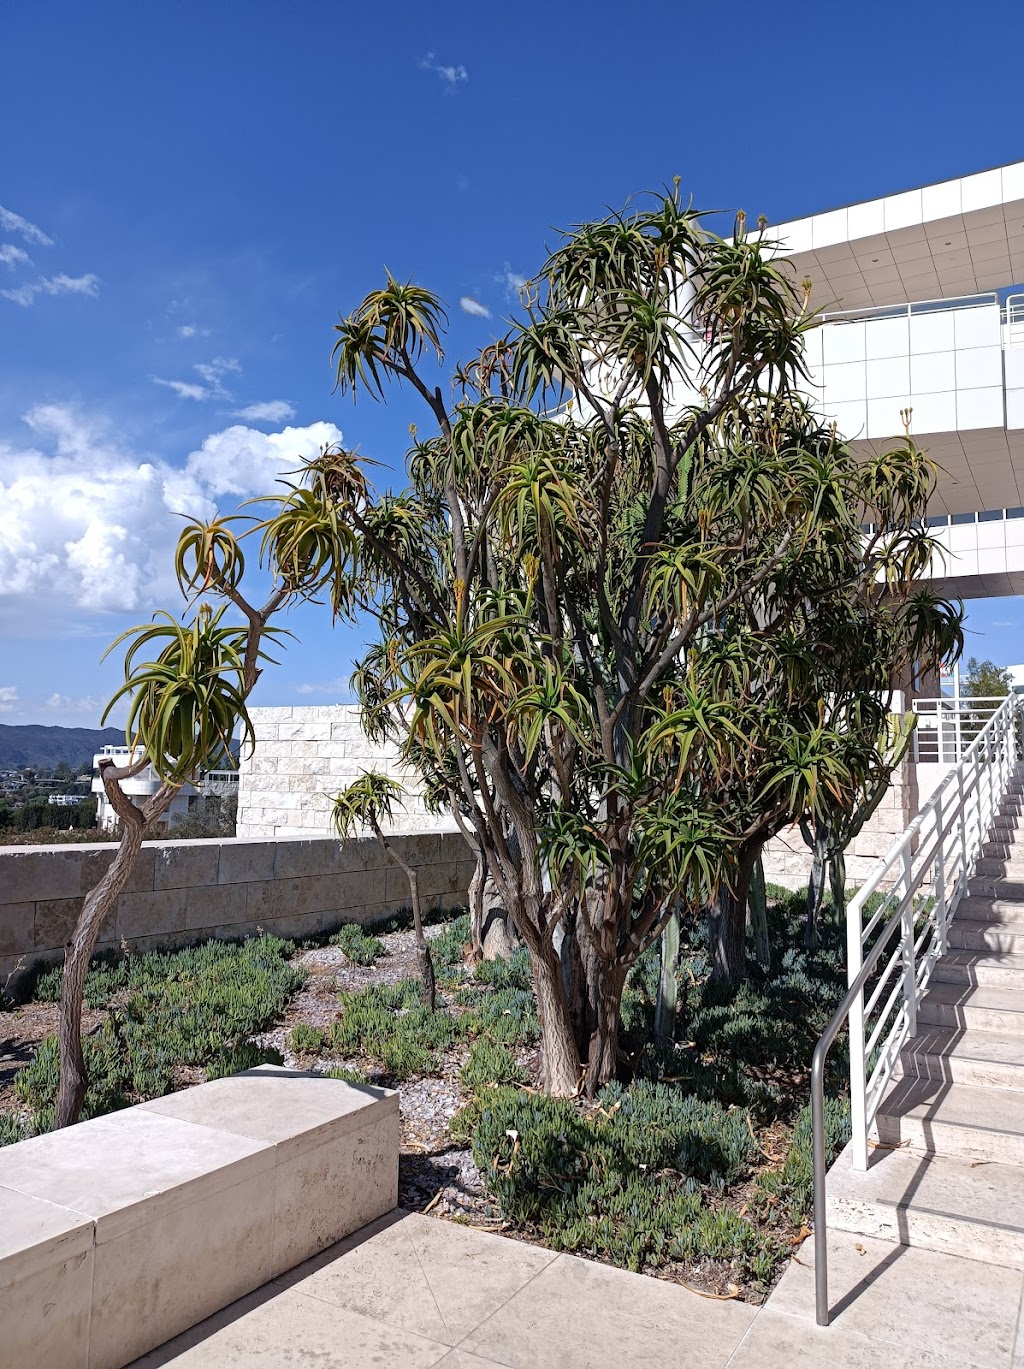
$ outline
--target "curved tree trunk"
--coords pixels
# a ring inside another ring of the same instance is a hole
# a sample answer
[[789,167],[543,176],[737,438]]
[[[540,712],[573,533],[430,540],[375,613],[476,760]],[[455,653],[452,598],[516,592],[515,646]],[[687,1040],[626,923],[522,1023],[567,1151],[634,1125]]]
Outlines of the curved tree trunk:
[[147,827],[167,809],[181,785],[163,785],[140,809],[120,789],[120,780],[138,772],[145,761],[120,770],[111,762],[101,763],[100,772],[106,793],[122,824],[122,835],[113,860],[101,879],[85,897],[72,937],[66,945],[58,1028],[59,1078],[54,1126],[59,1129],[74,1124],[78,1119],[88,1087],[88,1079],[82,1046],[81,1025],[86,975],[102,927],[124,888],[133,869]]
[[590,938],[580,930],[582,913],[576,908],[572,908],[564,915],[559,951],[562,979],[580,1060],[587,1058],[596,1025],[596,957]]

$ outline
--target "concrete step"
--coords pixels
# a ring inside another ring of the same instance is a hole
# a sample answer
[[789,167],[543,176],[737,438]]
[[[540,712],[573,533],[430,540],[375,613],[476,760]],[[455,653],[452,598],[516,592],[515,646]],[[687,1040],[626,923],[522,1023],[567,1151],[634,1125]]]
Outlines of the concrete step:
[[992,898],[1008,901],[1016,901],[1024,903],[1024,874],[1019,878],[979,874],[975,873],[969,881],[969,893],[971,897]]
[[949,925],[947,939],[949,949],[986,950],[1024,953],[1024,922],[1008,922],[963,918],[958,915]]
[[924,1079],[939,1082],[1024,1091],[1024,1037],[1015,1033],[922,1025],[916,1038],[910,1040],[902,1050],[895,1074],[904,1079]]
[[982,953],[964,950],[952,950],[938,960],[933,968],[931,982],[933,986],[942,983],[954,985],[975,985],[1014,990],[1024,992],[1024,954],[1000,953]]
[[982,855],[978,860],[975,869],[975,875],[990,879],[1006,879],[1020,882],[1024,881],[1024,855],[1007,857],[994,857]]
[[918,1025],[927,1025],[1021,1035],[1024,1039],[1024,994],[1012,989],[941,983],[931,985],[918,1007]]
[[1001,898],[972,895],[962,899],[957,908],[955,918],[959,920],[984,922],[1024,924],[1024,902]]
[[902,1150],[874,1150],[867,1172],[853,1170],[848,1147],[829,1173],[827,1191],[829,1227],[985,1262],[1019,1268],[1024,1267],[1024,1169],[1013,1165],[971,1162],[940,1156],[923,1156]]
[[879,1144],[886,1148],[903,1147],[915,1153],[1024,1166],[1024,1092],[922,1080],[903,1080],[896,1083],[882,1103],[875,1120]]

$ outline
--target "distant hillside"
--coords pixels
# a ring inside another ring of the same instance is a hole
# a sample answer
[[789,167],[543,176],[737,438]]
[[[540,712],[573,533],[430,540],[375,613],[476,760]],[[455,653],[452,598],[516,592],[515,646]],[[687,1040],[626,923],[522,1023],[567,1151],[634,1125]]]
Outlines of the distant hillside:
[[35,725],[0,725],[0,770],[28,767],[48,770],[63,761],[73,767],[100,750],[105,745],[123,745],[125,738],[124,732],[113,728],[96,729]]

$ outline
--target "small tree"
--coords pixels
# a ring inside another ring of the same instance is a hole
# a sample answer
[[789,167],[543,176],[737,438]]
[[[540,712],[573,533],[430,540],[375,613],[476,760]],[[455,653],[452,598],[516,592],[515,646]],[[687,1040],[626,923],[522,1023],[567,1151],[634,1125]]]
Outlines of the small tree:
[[381,772],[363,770],[359,778],[334,798],[332,812],[333,823],[341,838],[352,836],[362,826],[369,827],[389,859],[404,871],[409,886],[424,1003],[433,1011],[436,1004],[436,985],[434,969],[428,943],[424,934],[417,872],[401,856],[382,831],[381,820],[391,825],[395,804],[401,805],[404,793],[401,785]]
[[[275,579],[267,601],[258,609],[242,593],[245,557],[228,519],[189,523],[179,541],[174,566],[183,595],[193,601],[193,615],[183,623],[166,613],[121,635],[107,652],[128,641],[124,660],[125,680],[107,706],[102,723],[122,697],[130,703],[126,731],[131,749],[128,765],[119,767],[110,759],[100,760],[100,776],[108,799],[120,821],[119,847],[103,877],[87,894],[65,954],[59,1021],[59,1082],[54,1126],[68,1126],[77,1121],[88,1087],[81,1029],[85,979],[100,931],[125,888],[145,836],[189,779],[230,750],[233,733],[240,726],[244,745],[253,739],[246,704],[267,659],[265,641],[282,635],[269,620],[292,599],[315,595],[328,578],[342,580],[349,570],[339,563],[351,555],[355,544],[344,528],[331,521],[331,544],[326,549],[308,529],[297,544],[290,510],[284,500],[270,498],[277,512],[248,530],[262,532],[261,556]],[[123,783],[151,765],[161,780],[158,790],[140,804],[123,791]],[[224,620],[231,606],[242,616],[241,624]]]
[[1009,668],[1000,667],[990,660],[980,660],[974,657],[969,657],[966,670],[961,676],[960,685],[962,695],[975,698],[1002,698],[1008,695],[1012,687],[1012,675]]
[[814,323],[807,300],[740,217],[731,240],[707,232],[697,214],[672,196],[576,230],[553,253],[526,292],[526,319],[456,373],[453,407],[429,377],[429,354],[439,357],[446,313],[436,295],[391,278],[339,324],[335,355],[340,389],[382,398],[386,381],[405,382],[425,401],[435,431],[413,439],[406,492],[348,497],[360,459],[341,449],[325,453],[303,477],[360,536],[359,572],[335,592],[360,598],[381,626],[355,677],[369,730],[399,739],[406,760],[444,790],[529,951],[542,1031],[544,1086],[557,1095],[596,1090],[617,1072],[621,996],[631,967],[679,909],[691,919],[711,911],[718,973],[733,983],[742,975],[747,886],[765,840],[798,817],[856,804],[868,774],[889,688],[906,650],[941,656],[959,628],[957,609],[911,588],[935,545],[921,525],[935,470],[911,442],[860,462],[800,398],[803,335]]

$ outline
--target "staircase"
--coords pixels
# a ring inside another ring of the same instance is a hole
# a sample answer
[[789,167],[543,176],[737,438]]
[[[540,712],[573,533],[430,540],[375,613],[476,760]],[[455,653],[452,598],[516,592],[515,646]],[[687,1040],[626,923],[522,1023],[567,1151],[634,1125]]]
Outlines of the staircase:
[[948,927],[948,952],[934,964],[929,985],[917,1008],[917,1035],[904,1045],[892,1084],[875,1118],[876,1135],[867,1171],[855,1170],[847,1150],[828,1175],[828,1227],[1003,1265],[1024,1267],[1024,768],[1018,766],[998,809],[968,889]]

